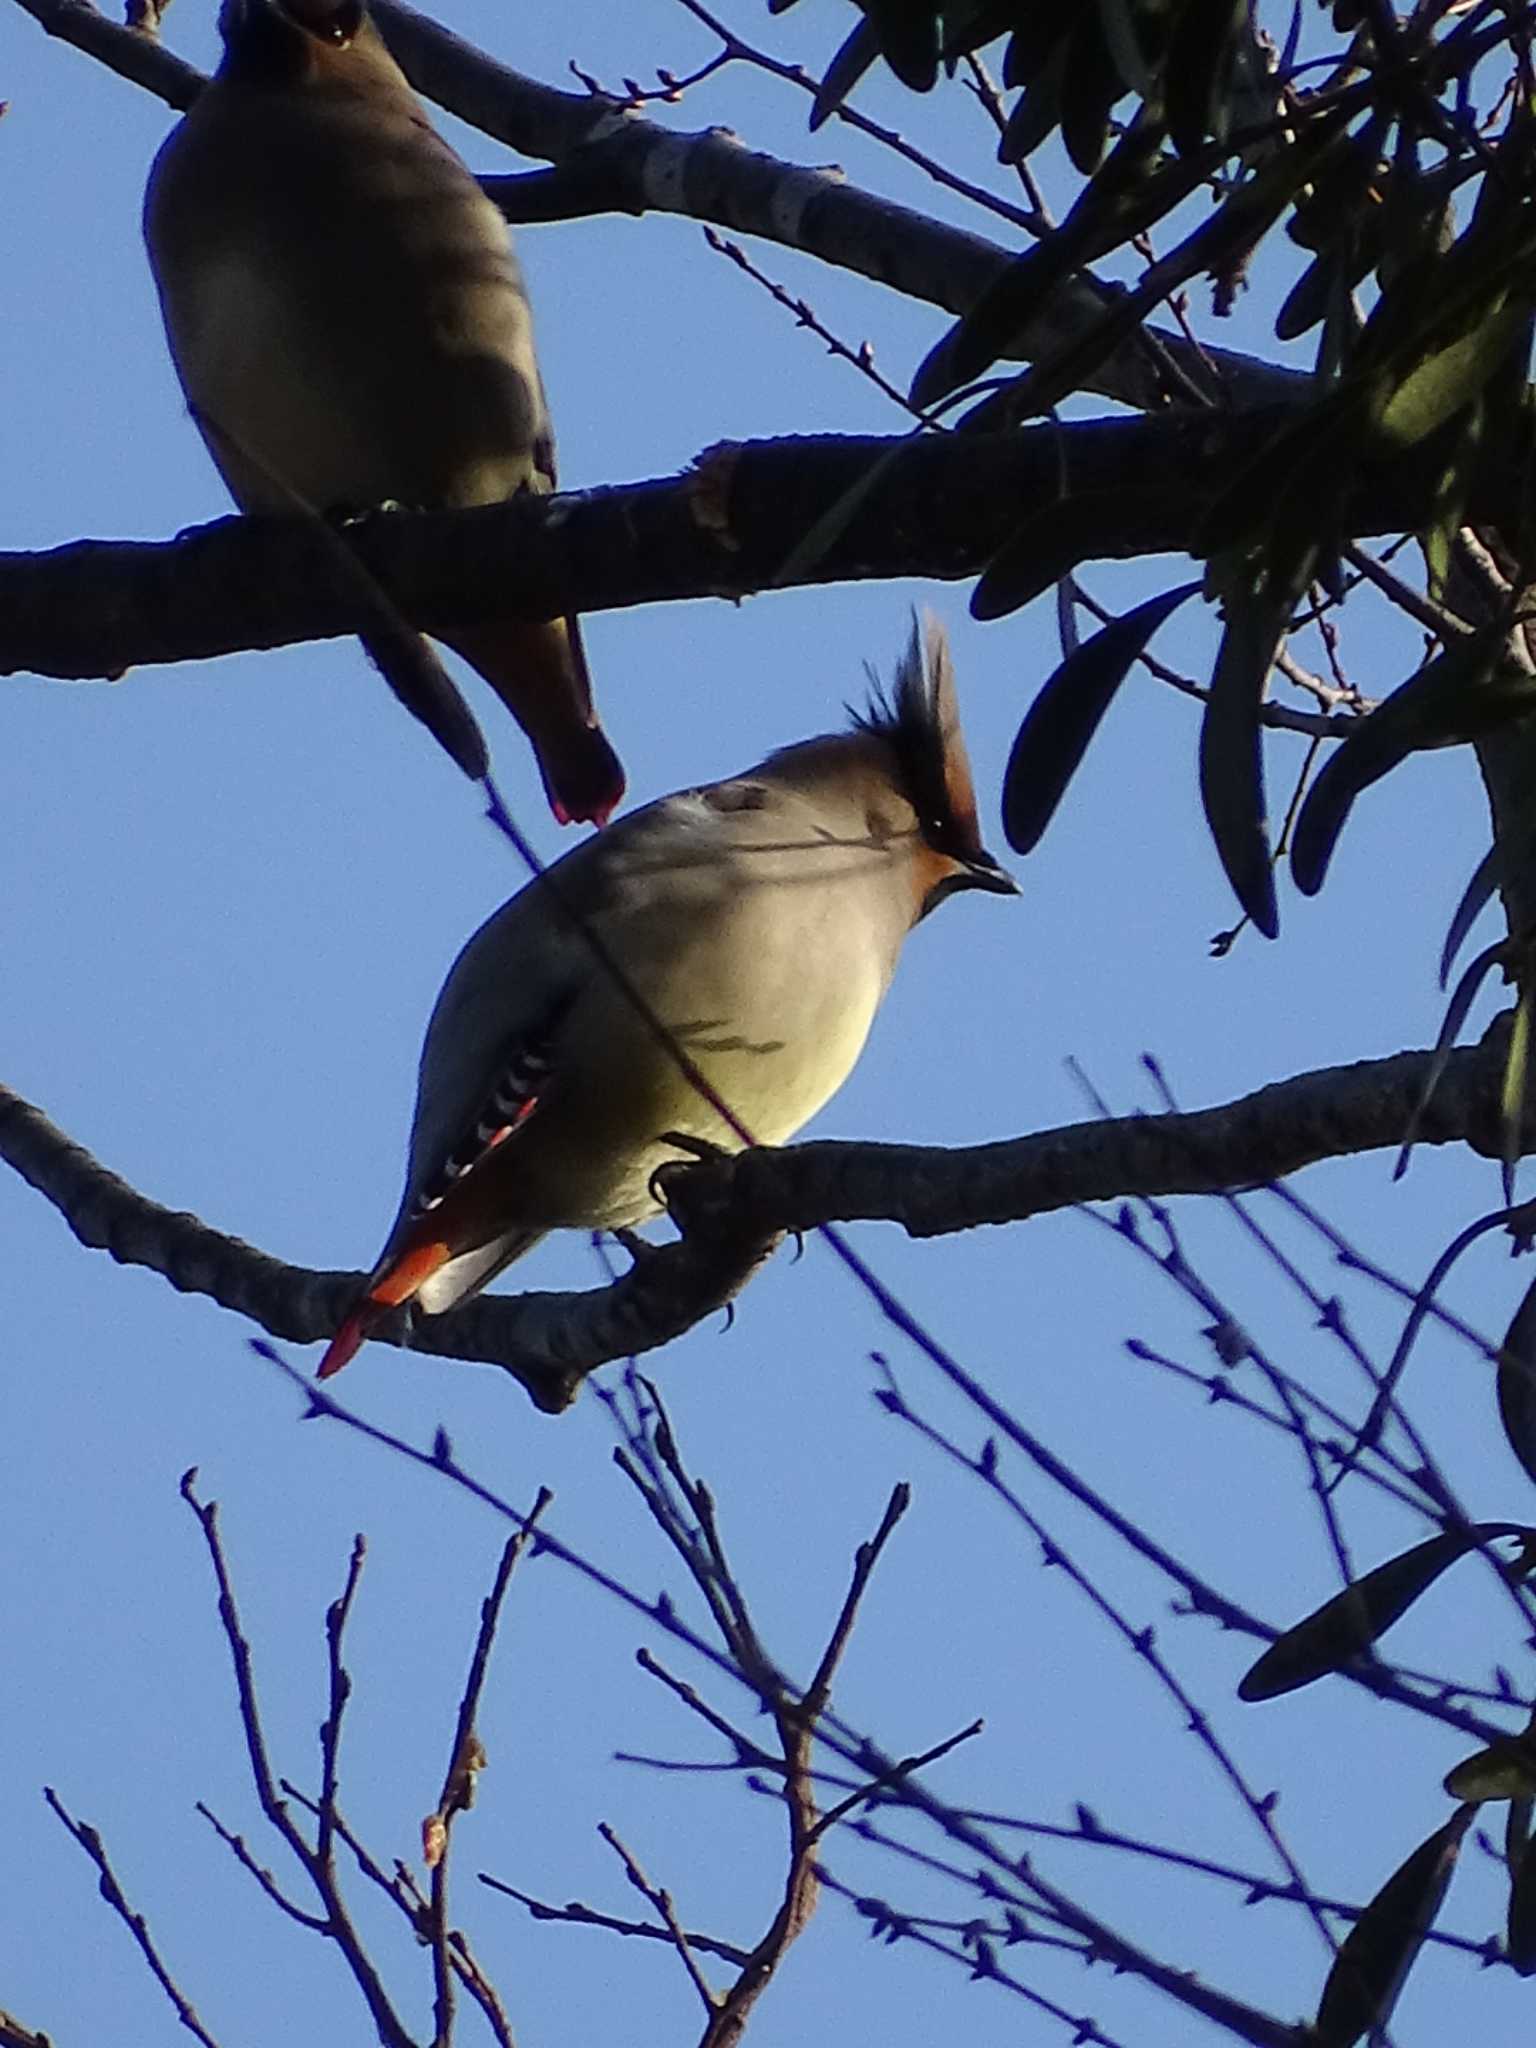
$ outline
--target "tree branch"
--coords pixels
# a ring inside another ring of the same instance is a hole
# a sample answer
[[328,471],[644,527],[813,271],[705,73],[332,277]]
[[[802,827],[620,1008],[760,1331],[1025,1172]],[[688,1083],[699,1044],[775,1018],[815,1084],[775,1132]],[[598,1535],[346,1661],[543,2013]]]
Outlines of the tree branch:
[[[664,1345],[736,1296],[786,1233],[854,1219],[895,1221],[915,1238],[1022,1220],[1081,1203],[1151,1195],[1212,1193],[1274,1180],[1322,1160],[1399,1144],[1432,1056],[1414,1052],[1297,1075],[1210,1110],[1082,1123],[984,1145],[958,1148],[825,1141],[695,1163],[669,1175],[668,1192],[683,1239],[656,1250],[613,1284],[592,1291],[483,1298],[405,1331],[402,1318],[384,1328],[382,1339],[434,1355],[499,1365],[519,1380],[546,1413],[569,1407],[587,1373],[603,1363]],[[0,1155],[56,1207],[79,1240],[254,1320],[275,1337],[306,1344],[334,1334],[362,1276],[300,1269],[153,1201],[110,1172],[17,1095],[0,1088]],[[1501,1033],[1452,1055],[1420,1125],[1421,1144],[1464,1142],[1493,1158],[1500,1153]]]
[[[1017,252],[847,183],[838,169],[802,167],[753,150],[724,128],[678,134],[601,95],[565,92],[515,72],[398,0],[379,0],[372,11],[412,83],[428,98],[519,153],[569,168],[561,181],[488,178],[485,188],[513,222],[606,212],[669,212],[781,243],[958,315],[966,313]],[[142,32],[117,26],[84,0],[17,0],[42,27],[180,109],[192,104],[203,76]],[[1194,347],[1178,333],[1154,330],[1157,348],[1204,386],[1215,372],[1232,403],[1282,402],[1306,396],[1308,380],[1294,372],[1221,348]],[[1084,278],[1063,281],[1017,342],[1019,359],[1028,360],[1063,346],[1104,310],[1108,290]],[[1165,404],[1168,390],[1154,353],[1132,341],[1094,373],[1087,387],[1139,408]]]
[[[427,630],[509,615],[545,617],[707,595],[735,597],[764,588],[915,576],[958,578],[975,574],[1017,527],[1021,505],[1055,510],[1041,525],[1042,574],[1047,583],[1077,562],[1187,549],[1212,498],[1268,441],[1276,415],[1264,411],[1238,415],[1165,414],[1149,420],[1107,419],[989,436],[811,437],[715,446],[684,476],[449,513],[379,515],[348,528],[349,542],[404,615]],[[115,677],[135,664],[186,660],[355,632],[364,626],[354,577],[342,576],[305,522],[268,518],[218,521],[163,543],[80,541],[50,551],[0,553],[0,673],[23,671],[65,678]],[[1419,456],[1371,479],[1348,512],[1350,533],[1410,531],[1426,513],[1443,452],[1428,442]],[[1500,463],[1479,480],[1479,515],[1496,522],[1518,480]],[[819,521],[836,512],[835,532],[814,558],[785,576],[785,564]]]

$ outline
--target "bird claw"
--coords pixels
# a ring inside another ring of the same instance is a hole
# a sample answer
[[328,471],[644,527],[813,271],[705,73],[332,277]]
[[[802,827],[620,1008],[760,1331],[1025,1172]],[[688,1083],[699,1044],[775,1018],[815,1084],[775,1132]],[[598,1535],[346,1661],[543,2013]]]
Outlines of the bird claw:
[[712,1140],[676,1130],[670,1130],[660,1134],[659,1142],[669,1145],[688,1154],[694,1161],[705,1162],[725,1159],[732,1156],[725,1147]]
[[611,1235],[619,1246],[631,1259],[633,1269],[639,1270],[659,1256],[663,1248],[652,1244],[630,1228],[619,1227],[612,1230]]

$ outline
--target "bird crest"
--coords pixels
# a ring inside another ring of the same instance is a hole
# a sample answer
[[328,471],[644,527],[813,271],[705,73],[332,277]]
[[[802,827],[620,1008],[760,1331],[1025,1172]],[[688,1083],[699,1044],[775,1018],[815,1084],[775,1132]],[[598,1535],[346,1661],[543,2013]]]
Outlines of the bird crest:
[[932,613],[914,614],[911,635],[888,688],[870,668],[870,694],[864,708],[851,708],[853,728],[888,742],[896,756],[897,780],[914,809],[922,836],[935,850],[966,861],[983,850],[972,773],[961,733],[952,659],[945,629]]

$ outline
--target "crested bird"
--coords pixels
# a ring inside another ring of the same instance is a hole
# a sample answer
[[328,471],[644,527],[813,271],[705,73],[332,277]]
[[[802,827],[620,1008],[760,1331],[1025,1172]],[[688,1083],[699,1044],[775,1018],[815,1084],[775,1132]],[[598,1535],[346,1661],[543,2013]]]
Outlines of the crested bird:
[[433,1315],[472,1296],[551,1228],[626,1229],[658,1210],[653,1173],[690,1142],[729,1149],[787,1139],[833,1095],[857,1061],[910,929],[948,895],[968,888],[1016,894],[1016,886],[982,845],[946,637],[932,619],[914,630],[888,694],[876,690],[849,730],[785,747],[739,776],[671,795],[632,813],[547,868],[480,927],[452,966],[426,1031],[403,1200],[381,1255],[320,1363],[321,1378],[339,1371],[384,1316],[409,1301]]
[[[433,510],[478,506],[556,487],[554,447],[523,280],[504,219],[427,117],[360,0],[224,0],[219,22],[225,50],[216,74],[158,152],[147,187],[143,226],[174,364],[203,437],[237,504],[246,511],[360,514],[388,504]],[[622,767],[597,722],[578,624],[573,618],[472,623],[439,634],[488,680],[530,737],[555,816],[603,823],[624,791]],[[439,669],[428,703],[373,649],[388,679],[471,776],[485,773],[485,749],[473,719]]]

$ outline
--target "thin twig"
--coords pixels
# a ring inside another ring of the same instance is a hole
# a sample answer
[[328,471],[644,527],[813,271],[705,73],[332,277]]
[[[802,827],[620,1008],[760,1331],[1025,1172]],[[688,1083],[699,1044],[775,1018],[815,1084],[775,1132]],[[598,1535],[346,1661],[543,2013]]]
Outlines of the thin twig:
[[653,1885],[632,1853],[609,1824],[602,1821],[597,1831],[620,1859],[629,1882],[651,1905],[661,1918],[669,1941],[680,1958],[708,2016],[712,2021],[717,2011],[717,1997],[704,1977],[692,1950],[690,1939],[678,1920],[670,1894],[664,1888]]
[[283,1892],[271,1870],[257,1863],[243,1837],[229,1829],[203,1800],[197,1800],[194,1808],[205,1819],[241,1865],[254,1879],[265,1894],[286,1915],[313,1932],[324,1934],[329,1930],[325,1917],[306,1911]]
[[422,1827],[432,1885],[426,1925],[433,1959],[435,2027],[435,2048],[446,2048],[453,2026],[455,1973],[447,1900],[449,1851],[453,1819],[473,1804],[477,1772],[486,1762],[475,1724],[503,1603],[514,1569],[533,1538],[536,1525],[554,1498],[548,1488],[541,1487],[524,1523],[505,1543],[490,1593],[482,1603],[480,1624],[459,1708],[439,1803]]
[[[483,1871],[478,1880],[490,1889],[510,1897],[524,1906],[534,1920],[594,1927],[628,1937],[639,1937],[673,1943],[671,1929],[663,1925],[626,1920],[573,1901],[560,1906],[551,1905]],[[704,1934],[689,1932],[686,1938],[691,1948],[697,1952],[711,1955],[739,1967],[748,1961],[748,1952],[734,1945]]]
[[130,1932],[150,1970],[171,2003],[181,2024],[206,2048],[220,2048],[217,2040],[207,2029],[194,2008],[171,1975],[152,1938],[145,1917],[130,1905],[110,1864],[99,1832],[90,1824],[75,1820],[52,1787],[44,1787],[44,1799],[63,1825],[84,1850],[98,1870],[100,1894]]

